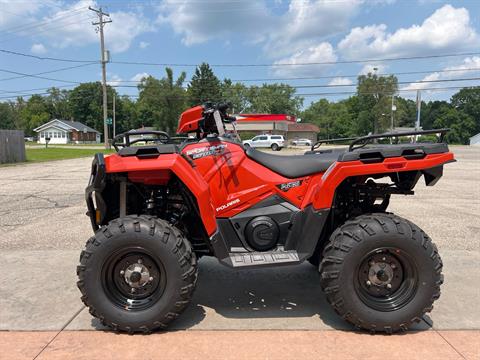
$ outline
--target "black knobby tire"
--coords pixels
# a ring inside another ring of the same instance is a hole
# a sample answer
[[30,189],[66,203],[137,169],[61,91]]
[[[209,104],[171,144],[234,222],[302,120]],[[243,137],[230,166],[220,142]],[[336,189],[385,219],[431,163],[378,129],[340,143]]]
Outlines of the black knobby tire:
[[[146,216],[128,216],[110,222],[107,226],[103,227],[90,238],[80,256],[80,264],[77,268],[78,280],[77,284],[82,294],[82,301],[89,309],[91,314],[99,319],[105,325],[117,331],[148,333],[159,328],[166,328],[188,305],[192,297],[197,278],[197,261],[190,244],[178,229],[163,220]],[[145,286],[139,286],[129,295],[130,284],[122,277],[122,266],[136,266],[137,258],[151,278]]]
[[271,145],[272,152],[273,151],[279,151],[279,147],[278,144],[275,143]]
[[[412,324],[421,321],[423,315],[433,309],[433,302],[440,297],[440,286],[443,282],[442,263],[436,246],[420,228],[409,221],[392,214],[376,213],[362,216],[350,220],[333,232],[328,243],[323,252],[323,258],[320,264],[321,284],[328,301],[340,316],[358,328],[369,330],[390,333],[407,330]],[[384,278],[388,284],[380,283]],[[380,281],[379,275],[384,276]],[[379,273],[374,269],[380,269]]]

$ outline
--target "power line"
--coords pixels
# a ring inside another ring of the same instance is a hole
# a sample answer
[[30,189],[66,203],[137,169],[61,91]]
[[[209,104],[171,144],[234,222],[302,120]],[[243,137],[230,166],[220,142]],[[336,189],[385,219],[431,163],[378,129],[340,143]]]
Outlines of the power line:
[[[410,84],[436,83],[451,82],[474,81],[480,80],[480,77],[475,77],[473,78],[449,79],[428,80],[414,81],[409,81],[397,82],[397,84],[403,84],[401,85]],[[353,87],[358,85],[356,84],[334,84],[330,85],[326,84],[321,84],[319,85],[296,85],[298,86],[289,85],[289,87],[296,89],[321,88],[330,88],[349,87]],[[23,94],[30,91],[47,90],[52,87],[44,87],[42,88],[29,89],[14,91],[9,91],[3,90],[4,93],[21,93]],[[139,88],[135,85],[112,85],[107,83],[107,85],[113,88]],[[53,87],[60,88],[69,87],[78,85],[85,84],[85,82],[74,82],[74,85],[55,86]],[[54,79],[52,80],[59,81],[65,81],[67,80]],[[202,89],[212,89],[208,87]],[[1,68],[0,71],[4,71]],[[187,89],[185,86],[183,89]],[[378,87],[381,88],[381,86]]]
[[48,88],[42,87],[44,88],[37,88],[31,89],[17,90],[13,91],[5,90],[0,90],[1,93],[6,94],[10,94],[8,93],[15,94],[26,94],[27,92],[36,91],[43,91],[48,90],[54,88],[63,88],[77,86],[73,84],[70,85],[66,85],[54,86]]
[[[65,11],[67,12],[62,12],[62,14],[58,14],[52,17],[47,20],[38,21],[34,21],[29,23],[18,25],[7,29],[3,29],[2,32],[11,33],[11,34],[24,31],[25,30],[34,28],[52,23],[56,19],[62,17],[64,18],[62,19],[68,18],[73,16],[77,16],[77,12],[85,11],[85,8],[82,7],[75,10]],[[69,14],[71,15],[66,15]]]
[[[225,80],[229,80],[233,82],[251,82],[284,81],[307,80],[333,79],[340,78],[357,78],[361,75],[367,75],[365,74],[359,74],[343,75],[338,75],[315,76],[309,77],[297,77],[275,78],[265,78],[243,79],[231,79],[225,78]],[[461,72],[476,71],[480,71],[480,67],[478,68],[448,69],[421,71],[402,72],[390,73],[376,73],[376,75],[381,76],[395,76],[404,75],[427,74],[440,73]],[[141,80],[121,80],[117,82],[126,83],[141,83]]]
[[[433,58],[454,57],[458,57],[480,55],[480,52],[472,52],[468,53],[460,53],[450,54],[434,55],[414,56],[389,58],[345,60],[322,62],[287,63],[257,64],[210,64],[211,67],[270,67],[293,66],[329,65],[374,62],[409,60],[428,59]],[[176,67],[197,67],[199,64],[175,63],[165,63],[145,62],[123,61],[112,61],[111,63],[125,65],[163,66]]]
[[98,60],[83,60],[69,59],[63,58],[45,57],[34,55],[17,52],[4,49],[0,49],[0,52],[5,53],[11,55],[21,56],[25,57],[34,58],[38,60],[42,60],[57,61],[63,62],[82,63],[98,63]]
[[82,83],[81,82],[65,80],[52,78],[34,75],[35,74],[28,74],[14,71],[5,69],[0,69],[0,72],[10,73],[12,74],[19,75],[23,77],[30,77],[37,78],[45,80],[62,82],[67,83],[78,84]]
[[[355,63],[378,62],[389,61],[412,60],[449,57],[458,57],[480,55],[480,52],[471,52],[467,53],[455,53],[434,55],[414,56],[390,58],[364,59],[346,60],[323,62],[286,63],[258,64],[250,64],[246,63],[242,64],[209,64],[213,67],[270,67],[293,66],[325,65],[346,64]],[[95,60],[79,60],[62,58],[44,57],[32,55],[4,49],[0,49],[0,52],[6,53],[12,55],[22,56],[34,58],[40,60],[45,60],[69,62],[78,62],[82,63],[99,62]],[[138,65],[184,67],[197,67],[199,64],[175,63],[138,62],[130,61],[111,61],[111,63],[125,65]]]
[[12,37],[0,40],[0,43],[4,43],[13,40],[20,38],[29,37],[35,36],[39,34],[62,28],[77,24],[82,23],[86,20],[93,19],[89,16],[84,16],[84,17],[68,23],[64,23],[58,26],[55,26],[41,29],[41,30],[36,31],[32,34],[27,33],[27,34],[14,35]]
[[[402,81],[396,83],[398,84],[411,84],[434,83],[448,82],[467,81],[473,81],[480,80],[480,77],[476,77],[472,78],[448,79],[427,80],[411,81]],[[358,85],[356,84],[322,84],[318,85],[288,85],[289,87],[297,89],[306,88],[326,88],[349,87],[353,87]],[[137,88],[137,85],[116,85],[115,87],[133,88]],[[211,89],[214,87],[203,87],[203,89]],[[184,86],[183,88],[188,88]]]
[[[418,90],[423,91],[440,91],[457,89],[461,89],[465,88],[474,89],[480,88],[480,86],[451,86],[447,87],[440,87],[424,88],[402,89],[396,90],[399,92],[417,92]],[[330,92],[308,93],[301,93],[295,94],[295,96],[302,97],[310,97],[329,96],[352,95],[358,94],[356,91],[346,91],[342,92]],[[387,91],[383,92],[379,91],[377,92],[362,92],[363,95],[371,95],[379,93],[384,94],[390,95],[392,93]],[[138,98],[140,95],[130,95],[124,94],[119,97]],[[25,96],[42,95],[48,95],[48,92],[41,93],[25,94]],[[20,95],[14,96],[8,96],[0,97],[0,99],[10,99],[19,97]],[[169,99],[175,99],[184,100],[184,97],[168,96]],[[273,96],[277,96],[274,93]],[[280,94],[277,95],[280,96]]]
[[[275,78],[269,78],[247,79],[231,79],[232,82],[249,82],[272,81],[280,81],[303,80],[331,79],[340,78],[356,78],[363,74],[353,74],[351,75],[330,75],[326,76],[306,77]],[[381,76],[386,76],[411,75],[420,74],[443,73],[455,72],[472,71],[480,71],[480,68],[464,68],[462,69],[443,69],[439,70],[419,71],[402,72],[392,73],[376,73],[376,75]]]
[[72,69],[88,66],[94,65],[96,63],[84,63],[86,64],[82,64],[63,68],[52,70],[42,72],[33,74],[26,74],[18,76],[7,78],[1,78],[0,81],[6,81],[10,80],[23,78],[28,77],[33,77],[46,74],[59,72]]

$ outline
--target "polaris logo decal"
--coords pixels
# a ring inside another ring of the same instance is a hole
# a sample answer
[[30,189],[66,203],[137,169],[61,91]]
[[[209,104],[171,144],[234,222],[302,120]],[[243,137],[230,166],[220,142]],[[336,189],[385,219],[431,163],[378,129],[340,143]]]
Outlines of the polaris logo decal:
[[285,192],[291,189],[292,188],[300,186],[302,184],[302,180],[298,180],[296,181],[290,182],[277,185],[277,186],[280,190]]
[[186,154],[191,157],[192,161],[193,160],[213,155],[218,155],[224,152],[226,145],[222,144],[218,144],[220,145],[215,145],[207,147],[197,148],[190,150],[187,151]]
[[240,202],[241,201],[237,198],[225,204],[221,205],[221,206],[216,208],[216,210],[217,212],[222,211],[230,207],[231,206],[236,204]]

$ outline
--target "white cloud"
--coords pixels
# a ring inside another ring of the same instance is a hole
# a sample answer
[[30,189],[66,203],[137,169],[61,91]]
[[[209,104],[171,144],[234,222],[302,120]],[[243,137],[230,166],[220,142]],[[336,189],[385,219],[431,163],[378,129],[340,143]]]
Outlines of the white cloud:
[[144,41],[140,41],[139,46],[140,49],[144,49],[148,47],[151,44],[149,43]]
[[[267,0],[251,0],[237,1],[233,3],[223,0],[211,0],[211,7],[206,7],[204,3],[187,0],[164,0],[158,7],[157,23],[171,26],[175,33],[181,36],[181,41],[188,46],[204,43],[211,40],[221,40],[226,44],[240,34],[247,44],[260,46],[267,58],[278,60],[274,63],[291,62],[335,61],[337,58],[326,38],[347,30],[349,25],[349,21],[356,13],[365,0],[344,0],[340,2],[328,0],[289,0],[287,11],[281,13],[274,11],[276,7],[267,6]],[[326,70],[326,66],[294,66],[290,67],[274,67],[273,72],[278,75],[308,75],[317,74]],[[326,50],[325,54],[320,52]]]
[[376,74],[374,73],[380,74],[384,74],[386,71],[388,67],[389,66],[379,63],[381,64],[368,64],[364,65],[362,69],[360,70],[359,75],[366,75],[369,73]]
[[136,81],[140,82],[142,79],[150,76],[151,75],[145,72],[141,72],[143,73],[138,73],[129,79],[132,81]]
[[182,42],[187,46],[204,43],[209,40],[221,38],[236,33],[247,33],[251,35],[259,34],[262,35],[265,33],[265,28],[271,28],[271,24],[270,20],[271,16],[270,12],[263,1],[250,0],[238,1],[234,3],[223,0],[211,0],[208,7],[201,1],[195,2],[188,0],[164,0],[158,7],[159,14],[157,20],[158,24],[168,24],[173,28],[174,32],[182,37]]
[[111,86],[115,86],[120,85],[123,79],[118,75],[116,74],[107,74],[107,84]]
[[[420,81],[432,81],[441,80],[458,79],[472,77],[477,77],[480,72],[480,57],[478,56],[465,58],[461,64],[454,65],[446,67],[442,70],[445,72],[434,72],[423,77]],[[446,87],[445,83],[425,82],[423,83],[412,83],[402,88],[402,90],[410,90],[430,88],[439,87]],[[461,86],[463,85],[468,86],[473,83],[469,82],[460,82],[455,84]],[[471,71],[467,69],[479,69]],[[455,86],[453,85],[446,85],[449,86]]]
[[352,85],[353,83],[353,81],[351,79],[342,77],[337,77],[333,79],[327,84],[330,85]]
[[403,56],[448,52],[463,50],[469,50],[480,45],[480,39],[478,34],[471,23],[468,10],[464,8],[455,8],[449,4],[438,9],[420,25],[413,25],[408,28],[401,28],[392,33],[387,32],[387,26],[383,24],[354,28],[338,45],[339,52],[347,59],[376,57],[383,56]]
[[39,43],[34,43],[31,48],[31,52],[38,55],[45,54],[47,51],[46,47],[43,44]]
[[330,65],[288,65],[282,66],[279,64],[291,64],[314,63],[336,62],[337,57],[331,44],[327,42],[323,42],[318,45],[309,47],[303,50],[299,50],[292,55],[274,62],[274,64],[278,64],[278,66],[274,66],[273,69],[274,73],[281,76],[290,75],[311,75],[320,74],[330,67]]
[[273,31],[269,31],[265,43],[265,49],[267,53],[283,56],[318,44],[327,37],[338,33],[344,31],[348,28],[350,18],[356,13],[361,3],[361,0],[346,0],[341,2],[329,1],[307,0],[291,0],[287,13],[273,20],[275,25]]
[[339,2],[328,0],[291,0],[287,11],[282,14],[272,12],[266,1],[250,0],[238,1],[233,4],[224,0],[211,0],[211,7],[206,7],[204,3],[187,0],[164,0],[158,7],[159,15],[156,22],[171,26],[176,33],[181,36],[183,43],[188,46],[203,43],[213,39],[224,39],[229,36],[241,34],[246,35],[249,43],[261,45],[270,58],[290,56],[294,53],[318,44],[325,38],[338,33],[347,29],[349,20],[357,11],[363,0],[346,0]]
[[[49,46],[59,48],[65,48],[73,46],[82,46],[99,42],[99,37],[91,23],[93,19],[98,20],[93,12],[88,9],[89,5],[98,9],[98,4],[93,0],[81,0],[74,2],[61,2],[56,0],[36,1],[21,1],[17,2],[0,0],[1,9],[0,14],[0,28],[5,28],[7,35],[10,28],[12,36],[32,36],[36,39],[42,39],[42,42],[48,41]],[[137,36],[154,29],[138,7],[136,10],[110,12],[112,23],[105,24],[105,40],[107,49],[115,53],[127,51]],[[22,19],[23,27],[5,27],[11,22],[18,24],[18,13],[26,13],[26,18]]]
[[13,34],[22,26],[26,26],[36,19],[32,16],[37,13],[44,7],[50,5],[51,1],[43,1],[39,0],[25,1],[0,0],[0,30]]

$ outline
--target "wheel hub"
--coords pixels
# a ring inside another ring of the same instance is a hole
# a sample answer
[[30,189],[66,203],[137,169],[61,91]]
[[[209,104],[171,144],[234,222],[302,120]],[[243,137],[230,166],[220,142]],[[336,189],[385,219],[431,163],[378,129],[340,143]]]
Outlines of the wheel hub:
[[377,251],[366,258],[360,267],[359,280],[364,291],[371,296],[378,297],[385,297],[394,293],[400,286],[404,278],[404,273],[403,268],[398,258],[392,253],[388,251]]
[[151,279],[150,273],[147,267],[142,264],[137,262],[137,263],[129,265],[124,271],[124,278],[126,282],[130,287],[135,288],[140,288],[144,286],[148,283],[154,279]]
[[370,267],[368,274],[369,281],[375,285],[380,286],[385,286],[391,283],[394,275],[394,271],[389,263],[381,262],[379,263],[375,263],[372,265]]

